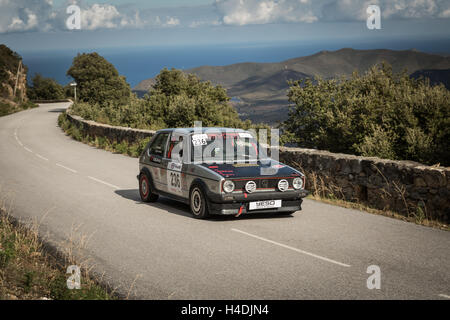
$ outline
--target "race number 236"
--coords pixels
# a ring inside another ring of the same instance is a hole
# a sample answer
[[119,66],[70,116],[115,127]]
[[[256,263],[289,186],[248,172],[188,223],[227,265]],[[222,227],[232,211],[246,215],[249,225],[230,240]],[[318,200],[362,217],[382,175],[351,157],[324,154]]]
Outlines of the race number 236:
[[179,172],[172,171],[168,171],[168,183],[169,191],[176,193],[181,193],[181,173]]

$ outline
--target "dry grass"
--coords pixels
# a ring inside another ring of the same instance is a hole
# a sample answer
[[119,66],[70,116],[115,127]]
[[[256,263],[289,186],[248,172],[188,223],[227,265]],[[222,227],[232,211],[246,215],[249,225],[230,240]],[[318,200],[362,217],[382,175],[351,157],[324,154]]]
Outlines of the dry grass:
[[[10,192],[6,192],[0,187],[0,300],[95,300],[128,299],[137,297],[135,285],[141,275],[137,275],[130,285],[122,290],[122,294],[118,293],[119,286],[114,288],[105,280],[105,274],[98,275],[93,272],[95,265],[90,257],[85,255],[94,233],[88,235],[81,232],[82,224],[72,225],[64,240],[55,247],[43,240],[39,233],[40,227],[49,212],[45,213],[40,220],[34,219],[27,222],[17,220],[10,215],[14,206],[14,195]],[[66,273],[68,266],[79,266],[81,273],[81,290],[68,290],[67,285],[67,280],[71,274]]]
[[[5,201],[4,195],[0,203],[0,300],[32,300],[39,299],[44,300],[53,299],[57,300],[71,299],[75,300],[82,299],[113,299],[113,295],[90,276],[90,271],[85,261],[78,260],[75,253],[82,250],[83,246],[87,244],[87,239],[82,237],[81,246],[78,241],[71,241],[72,246],[62,245],[66,250],[61,257],[51,254],[39,237],[38,231],[41,221],[34,220],[26,223],[15,220],[10,215],[11,209],[13,205],[13,201]],[[68,290],[66,283],[68,277],[66,273],[67,267],[72,264],[80,266],[82,271],[81,290]]]
[[320,175],[315,172],[305,171],[299,163],[292,164],[306,174],[307,188],[311,193],[308,197],[310,199],[344,207],[364,211],[373,214],[382,215],[417,224],[446,230],[450,230],[449,226],[438,221],[431,219],[424,204],[420,203],[417,205],[407,201],[405,195],[405,187],[396,181],[390,181],[383,175],[379,169],[375,167],[383,178],[387,187],[380,190],[384,197],[395,198],[399,198],[403,202],[405,214],[393,211],[387,208],[379,209],[374,208],[360,199],[355,198],[350,201],[346,200],[341,187],[332,182],[329,177]]

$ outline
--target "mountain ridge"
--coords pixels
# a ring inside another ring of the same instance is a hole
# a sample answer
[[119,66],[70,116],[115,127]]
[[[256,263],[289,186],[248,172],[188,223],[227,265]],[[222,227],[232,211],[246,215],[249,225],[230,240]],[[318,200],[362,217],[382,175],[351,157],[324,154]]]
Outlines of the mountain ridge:
[[[288,59],[280,62],[268,63],[245,62],[222,66],[202,66],[186,70],[183,72],[196,74],[201,80],[210,81],[216,85],[221,85],[228,90],[228,94],[234,98],[233,103],[243,119],[250,119],[257,122],[262,121],[272,123],[285,120],[287,116],[288,101],[286,94],[288,89],[287,80],[297,80],[301,78],[311,78],[318,76],[325,78],[333,78],[350,75],[355,71],[362,73],[366,72],[369,68],[384,61],[392,65],[394,73],[406,70],[409,75],[416,73],[420,74],[421,70],[441,70],[450,69],[450,56],[446,56],[422,52],[413,49],[397,51],[386,49],[360,50],[349,48],[343,48],[335,51],[321,51],[311,55]],[[141,81],[133,90],[139,93],[147,92],[154,83],[154,78]]]

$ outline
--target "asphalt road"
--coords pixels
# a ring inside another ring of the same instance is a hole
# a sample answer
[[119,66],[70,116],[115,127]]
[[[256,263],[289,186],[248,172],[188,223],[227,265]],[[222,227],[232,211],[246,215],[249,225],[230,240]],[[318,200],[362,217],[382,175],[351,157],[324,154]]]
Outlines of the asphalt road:
[[[137,178],[138,168],[137,159],[100,150],[73,140],[64,134],[57,125],[57,116],[67,103],[42,105],[38,108],[0,118],[0,179],[1,195],[13,200],[13,215],[20,218],[41,220],[41,231],[51,243],[61,244],[76,227],[76,234],[91,237],[83,257],[89,257],[96,273],[103,274],[106,281],[120,292],[125,294],[131,289],[132,297],[154,299],[450,299],[450,233],[389,218],[306,200],[303,209],[291,217],[275,217],[271,215],[203,220],[191,218],[187,206],[164,198],[153,204],[144,204],[139,199]],[[379,266],[381,273],[381,289],[367,289],[367,268],[372,265]]]

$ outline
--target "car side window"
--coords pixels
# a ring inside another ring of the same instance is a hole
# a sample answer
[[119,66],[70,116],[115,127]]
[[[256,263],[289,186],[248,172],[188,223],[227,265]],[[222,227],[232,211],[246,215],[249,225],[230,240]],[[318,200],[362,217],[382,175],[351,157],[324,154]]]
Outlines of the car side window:
[[183,156],[183,136],[180,136],[174,137],[172,135],[167,154],[167,158],[178,162],[182,162]]
[[169,133],[160,133],[155,139],[149,148],[149,149],[148,153],[152,155],[163,156],[164,156],[166,146],[168,137],[169,137]]

